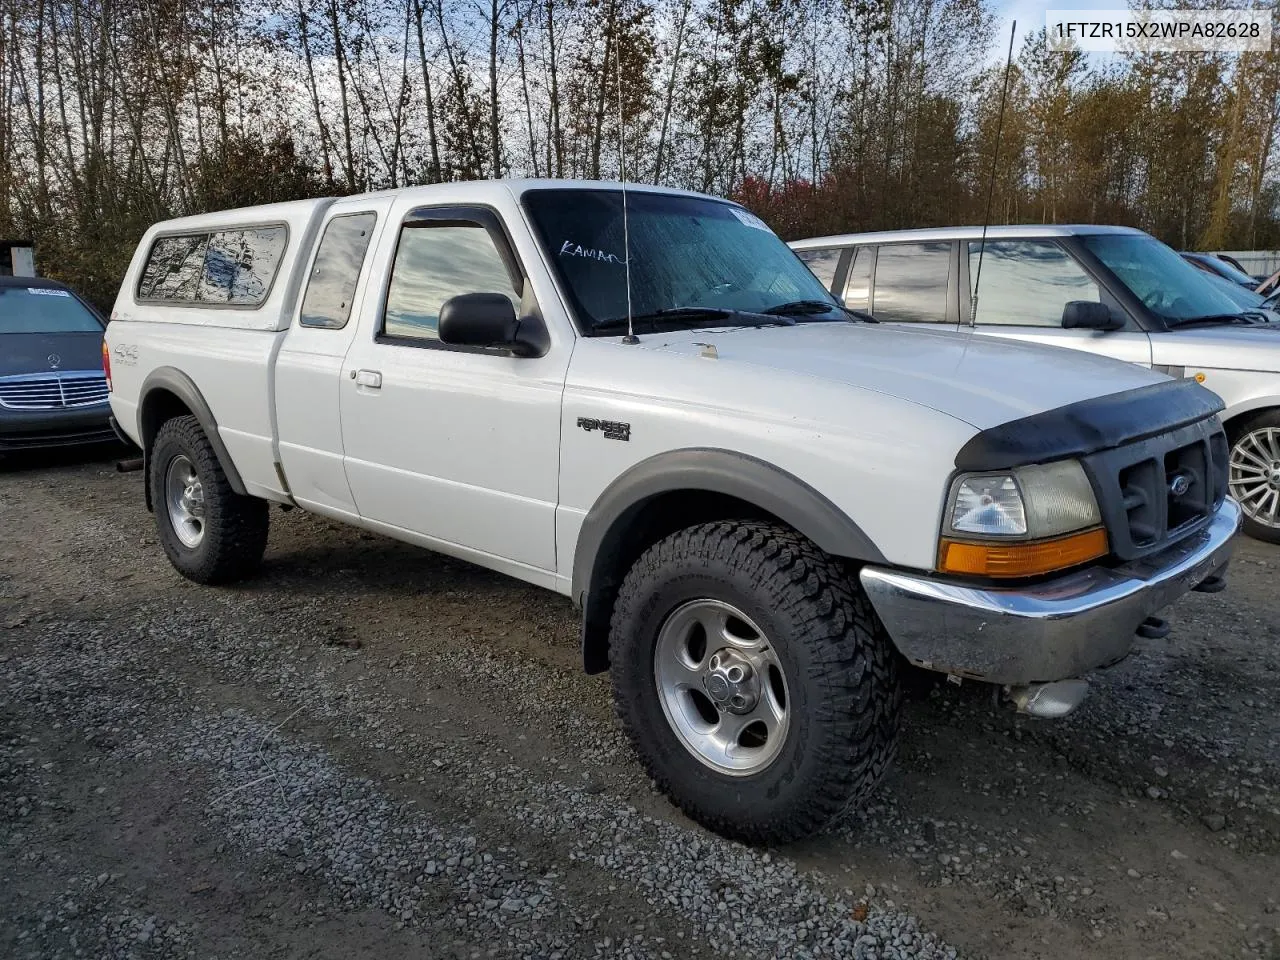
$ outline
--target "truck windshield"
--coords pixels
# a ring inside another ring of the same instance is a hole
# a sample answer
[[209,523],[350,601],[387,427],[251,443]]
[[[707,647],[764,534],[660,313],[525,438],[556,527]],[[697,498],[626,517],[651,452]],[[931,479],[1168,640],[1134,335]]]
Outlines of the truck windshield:
[[[627,192],[627,230],[630,250],[631,315],[648,321],[637,329],[689,326],[726,326],[780,322],[847,321],[849,317],[793,252],[759,218],[730,203],[704,198],[635,190]],[[628,312],[622,196],[621,190],[544,189],[525,192],[522,199],[550,260],[571,300],[584,334],[617,333]]]
[[92,313],[68,291],[55,288],[16,286],[0,286],[0,334],[101,332],[103,327]]
[[1154,238],[1143,234],[1093,234],[1081,236],[1080,241],[1152,311],[1171,325],[1234,314],[1240,309],[1232,299],[1220,290],[1206,274],[1185,261],[1178,253]]

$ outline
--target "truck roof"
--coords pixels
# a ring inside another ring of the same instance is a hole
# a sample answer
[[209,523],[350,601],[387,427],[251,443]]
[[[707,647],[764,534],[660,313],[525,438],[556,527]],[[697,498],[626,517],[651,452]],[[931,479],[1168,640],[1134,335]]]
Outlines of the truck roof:
[[[541,189],[622,189],[623,183],[616,181],[514,178],[500,180],[458,181],[401,187],[341,197],[325,197],[221,210],[162,221],[153,225],[152,232],[170,233],[190,229],[202,229],[228,224],[242,224],[253,221],[278,221],[288,223],[307,220],[319,205],[327,205],[337,199],[356,200],[367,197],[408,196],[428,204],[440,195],[454,193],[463,188],[473,197],[488,190],[503,191],[518,196],[527,191]],[[627,182],[624,187],[630,192],[656,192],[723,200],[697,192],[648,184]]]
[[[951,227],[930,228],[843,234],[797,240],[790,243],[791,248],[802,250],[822,247],[879,242],[930,241],[965,239],[981,239],[984,230],[980,225]],[[1073,225],[1052,224],[988,225],[986,232],[987,239],[1029,239],[1094,234],[1144,234],[1140,229],[1122,226],[1077,224]]]

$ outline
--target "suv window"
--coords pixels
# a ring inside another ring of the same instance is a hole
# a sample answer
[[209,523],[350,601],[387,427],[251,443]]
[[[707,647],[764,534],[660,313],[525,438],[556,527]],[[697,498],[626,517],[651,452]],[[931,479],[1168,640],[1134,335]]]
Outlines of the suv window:
[[300,322],[302,326],[335,329],[344,328],[350,316],[353,298],[376,221],[376,213],[370,212],[335,216],[326,226],[314,261],[301,309]]
[[162,300],[169,303],[198,305],[215,303],[251,307],[260,306],[265,300],[280,264],[287,240],[287,229],[280,225],[203,232],[157,238],[151,248],[138,285],[138,300]]
[[872,271],[875,260],[875,248],[867,246],[854,249],[854,258],[850,266],[843,300],[847,308],[870,313],[870,288]]
[[402,227],[391,276],[383,323],[383,335],[438,342],[439,312],[444,302],[454,296],[470,293],[502,293],[511,300],[516,310],[520,309],[521,297],[491,236],[482,224],[450,220],[409,224]]
[[945,322],[947,318],[947,294],[952,244],[948,241],[883,245],[879,247],[875,271],[874,298],[872,312],[880,320],[902,322]]
[[797,255],[823,284],[828,290],[832,288],[841,255],[843,251],[839,248],[797,250]]
[[[1064,305],[1073,300],[1100,301],[1099,287],[1068,253],[1052,241],[1028,240],[988,241],[982,259],[975,323],[1060,327]],[[971,241],[968,245],[970,298],[978,275],[978,260],[983,243]]]

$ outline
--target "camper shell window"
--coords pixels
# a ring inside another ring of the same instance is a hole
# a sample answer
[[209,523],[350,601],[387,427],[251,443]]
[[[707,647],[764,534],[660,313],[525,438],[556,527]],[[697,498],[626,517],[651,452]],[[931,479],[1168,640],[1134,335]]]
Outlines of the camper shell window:
[[265,302],[278,272],[287,245],[288,231],[284,224],[227,227],[227,228],[159,236],[153,242],[138,283],[136,301],[195,306],[227,306],[241,308],[258,308]]

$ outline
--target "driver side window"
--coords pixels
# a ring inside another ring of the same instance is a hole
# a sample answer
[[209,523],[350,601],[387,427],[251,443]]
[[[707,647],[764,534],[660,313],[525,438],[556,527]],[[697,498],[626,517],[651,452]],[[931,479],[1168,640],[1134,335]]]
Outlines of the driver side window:
[[470,293],[499,293],[508,296],[516,310],[520,309],[521,297],[493,240],[483,225],[456,221],[428,222],[402,226],[393,266],[383,321],[382,335],[399,339],[438,341],[439,312],[444,302],[455,296]]

